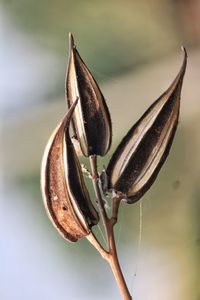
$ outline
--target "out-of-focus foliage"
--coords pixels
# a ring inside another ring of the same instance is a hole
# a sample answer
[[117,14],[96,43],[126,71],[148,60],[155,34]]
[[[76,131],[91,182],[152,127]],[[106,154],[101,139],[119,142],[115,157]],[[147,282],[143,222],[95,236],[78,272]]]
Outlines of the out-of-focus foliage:
[[133,0],[90,1],[46,0],[1,0],[1,20],[5,27],[3,36],[4,58],[2,62],[2,71],[1,85],[6,93],[2,95],[2,104],[7,107],[1,134],[2,143],[1,151],[3,176],[1,198],[1,255],[0,298],[4,300],[47,299],[51,300],[78,299],[120,299],[115,284],[106,265],[91,246],[83,239],[75,245],[68,244],[58,236],[46,216],[39,189],[39,175],[40,163],[44,147],[52,130],[65,113],[66,105],[64,98],[64,81],[68,51],[68,31],[74,32],[79,51],[97,79],[104,82],[101,88],[106,98],[112,117],[115,140],[106,160],[98,162],[101,166],[106,163],[118,141],[145,110],[166,88],[177,73],[181,59],[180,45],[184,44],[188,51],[188,66],[183,87],[180,120],[176,137],[169,157],[154,186],[143,199],[143,219],[142,242],[138,253],[139,203],[132,207],[122,207],[117,232],[119,248],[119,253],[127,280],[135,299],[172,300],[198,299],[200,292],[199,220],[200,210],[199,183],[200,161],[199,125],[200,111],[199,71],[200,1],[175,0],[162,1],[154,0],[147,1]]
[[[95,1],[89,0],[82,1],[48,0],[39,1],[29,0],[20,0],[16,1],[4,1],[6,10],[11,13],[17,25],[24,31],[35,38],[35,42],[57,52],[61,55],[66,52],[68,36],[69,31],[74,33],[77,43],[85,59],[97,73],[101,80],[106,78],[102,74],[109,76],[116,74],[121,74],[138,64],[143,63],[150,58],[154,58],[171,51],[181,44],[196,44],[199,32],[197,20],[199,16],[197,10],[199,4],[190,2],[187,6],[187,1],[162,1],[152,0],[148,2],[137,0],[133,1],[129,0],[122,1],[110,0]],[[191,25],[191,17],[195,27],[194,29]]]

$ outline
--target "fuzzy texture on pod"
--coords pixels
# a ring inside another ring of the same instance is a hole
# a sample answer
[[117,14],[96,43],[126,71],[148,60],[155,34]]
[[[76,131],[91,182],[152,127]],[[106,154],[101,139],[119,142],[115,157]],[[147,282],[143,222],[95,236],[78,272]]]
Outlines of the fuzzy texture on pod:
[[89,234],[92,226],[97,224],[99,220],[98,215],[90,199],[83,177],[80,164],[69,135],[69,122],[77,102],[77,100],[70,109],[65,117],[58,127],[55,130],[49,140],[45,150],[42,162],[41,177],[41,187],[44,203],[47,211],[52,222],[61,235],[66,239],[73,242]]
[[66,95],[69,108],[78,97],[79,101],[73,117],[73,127],[81,148],[83,155],[87,157],[91,155],[97,155],[104,156],[110,148],[112,136],[112,131],[110,114],[104,98],[94,78],[80,56],[75,46],[73,37],[70,33],[69,38],[70,43],[69,52],[69,59],[66,80]]
[[106,171],[108,182],[107,187],[104,186],[104,190],[110,191],[114,190],[123,194],[127,203],[133,203],[139,200],[143,195],[151,186],[155,180],[159,172],[169,153],[177,127],[180,107],[180,97],[183,79],[185,72],[187,61],[187,54],[184,48],[184,59],[180,70],[177,76],[171,85],[149,108],[122,140],[111,158]]

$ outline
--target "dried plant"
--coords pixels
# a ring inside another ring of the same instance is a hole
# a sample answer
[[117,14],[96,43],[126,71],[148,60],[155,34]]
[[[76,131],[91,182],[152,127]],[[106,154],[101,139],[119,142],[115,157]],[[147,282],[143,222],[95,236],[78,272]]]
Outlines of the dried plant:
[[[52,222],[61,235],[68,241],[74,242],[85,236],[109,263],[112,269],[123,299],[132,299],[121,270],[117,254],[114,232],[114,226],[117,222],[119,206],[122,201],[128,204],[132,204],[139,200],[154,182],[169,153],[177,127],[179,114],[181,89],[187,61],[187,54],[184,48],[184,59],[178,75],[170,86],[147,110],[121,141],[111,158],[106,169],[99,174],[97,162],[97,156],[105,156],[111,146],[112,131],[110,114],[104,98],[95,80],[76,49],[72,35],[70,33],[70,53],[66,81],[66,97],[69,109],[65,116],[53,133],[49,140],[43,157],[41,175],[41,188],[46,209]],[[97,204],[96,209],[91,199],[84,180],[83,173],[79,159],[79,152],[72,141],[74,138],[80,147],[82,155],[89,159],[91,168],[91,176]],[[102,245],[95,235],[92,229],[101,219],[106,233],[107,249]],[[109,218],[103,198],[104,193],[110,194],[112,198],[112,214]],[[71,123],[73,131],[73,139],[68,131]]]

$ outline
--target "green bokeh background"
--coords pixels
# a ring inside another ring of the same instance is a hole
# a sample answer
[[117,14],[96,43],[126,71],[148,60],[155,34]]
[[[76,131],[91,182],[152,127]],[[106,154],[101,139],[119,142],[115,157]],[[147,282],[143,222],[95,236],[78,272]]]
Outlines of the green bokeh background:
[[[177,73],[181,62],[180,46],[184,45],[188,52],[188,65],[183,88],[180,124],[170,155],[153,186],[142,199],[142,241],[138,250],[138,241],[140,221],[140,203],[131,206],[123,204],[120,209],[119,222],[116,227],[117,242],[123,270],[134,299],[165,300],[200,300],[200,294],[200,229],[199,220],[200,210],[199,193],[200,149],[199,130],[200,108],[199,104],[200,94],[199,84],[200,72],[200,1],[159,1],[153,0],[147,1],[131,0],[101,1],[6,0],[0,2],[3,30],[2,39],[4,62],[2,75],[3,101],[1,138],[2,142],[1,159],[2,172],[1,201],[2,271],[0,277],[0,296],[2,300],[49,299],[121,299],[109,267],[84,238],[76,244],[69,244],[61,238],[50,223],[44,210],[39,185],[40,162],[44,148],[49,136],[67,109],[64,97],[64,82],[68,52],[68,31],[73,33],[80,53],[101,86],[109,107],[113,123],[113,145],[109,154],[99,162],[100,169],[105,165],[117,144],[128,129],[157,97],[167,88]],[[26,73],[21,75],[20,70],[26,67]],[[21,90],[15,88],[21,82]],[[12,100],[9,96],[12,91]]]

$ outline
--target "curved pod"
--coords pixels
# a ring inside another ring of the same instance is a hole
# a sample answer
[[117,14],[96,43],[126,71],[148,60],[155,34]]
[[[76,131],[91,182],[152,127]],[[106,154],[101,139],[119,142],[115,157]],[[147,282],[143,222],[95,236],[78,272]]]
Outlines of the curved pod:
[[128,203],[133,203],[141,198],[142,195],[148,190],[155,180],[159,172],[169,153],[177,127],[179,114],[181,89],[187,61],[187,56],[185,48],[184,50],[184,59],[180,70],[177,76],[169,88],[155,101],[138,121],[129,131],[119,144],[110,161],[106,171],[108,178],[108,183],[107,190],[114,190],[123,194]]
[[61,235],[68,240],[74,242],[84,236],[88,235],[92,226],[98,223],[98,214],[93,206],[84,182],[79,161],[76,154],[69,135],[69,124],[72,113],[78,101],[76,101],[60,124],[55,130],[49,140],[45,150],[42,162],[41,179],[41,186],[44,203],[47,211],[52,222]]
[[70,34],[69,38],[70,42],[70,52],[66,80],[66,94],[69,107],[79,98],[77,108],[73,116],[73,127],[81,148],[83,155],[87,156],[96,155],[104,156],[110,148],[112,135],[111,122],[109,111],[104,98],[96,82],[91,73],[81,58],[74,44],[73,36]]

